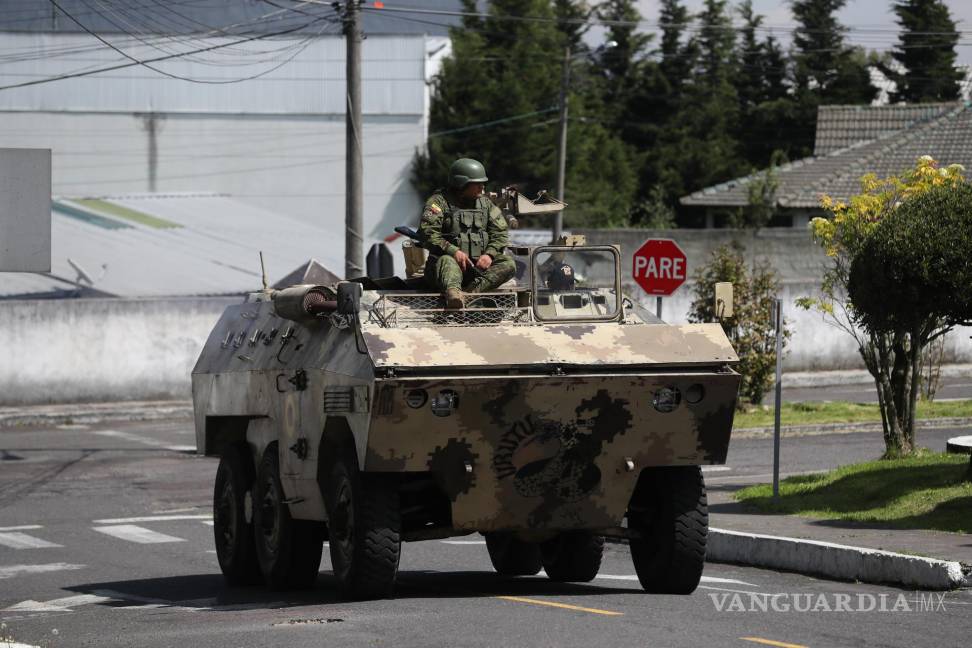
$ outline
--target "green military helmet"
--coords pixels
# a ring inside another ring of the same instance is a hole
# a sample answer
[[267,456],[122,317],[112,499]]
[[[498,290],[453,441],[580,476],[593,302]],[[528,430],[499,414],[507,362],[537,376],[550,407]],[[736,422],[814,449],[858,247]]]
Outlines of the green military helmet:
[[488,181],[483,164],[476,160],[469,158],[459,158],[450,166],[449,177],[450,186],[457,188],[461,188],[470,182],[483,183]]

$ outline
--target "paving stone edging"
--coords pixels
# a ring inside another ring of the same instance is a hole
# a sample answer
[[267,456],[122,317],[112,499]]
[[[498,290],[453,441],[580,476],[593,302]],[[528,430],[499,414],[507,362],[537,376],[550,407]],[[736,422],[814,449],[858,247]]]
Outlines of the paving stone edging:
[[887,583],[927,590],[949,590],[972,584],[966,579],[961,563],[854,546],[797,538],[738,532],[710,527],[707,548],[707,560],[712,562],[739,564],[876,584]]
[[0,428],[21,426],[75,424],[93,424],[103,422],[128,422],[154,420],[192,419],[193,413],[191,401],[143,401],[120,403],[63,404],[43,406],[13,407],[0,407]]
[[[881,431],[883,424],[879,421],[874,422],[850,423],[836,423],[782,426],[780,434],[790,436],[800,436],[847,433]],[[963,427],[972,426],[972,417],[939,417],[937,418],[917,419],[915,423],[917,429],[928,429],[952,427]],[[772,437],[774,433],[774,427],[753,427],[749,428],[734,428],[732,432],[732,438],[763,438]]]

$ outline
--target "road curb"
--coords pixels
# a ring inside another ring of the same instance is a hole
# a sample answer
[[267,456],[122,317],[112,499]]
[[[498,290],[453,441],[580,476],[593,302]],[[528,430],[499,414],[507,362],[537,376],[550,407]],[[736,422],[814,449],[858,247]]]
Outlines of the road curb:
[[[788,436],[801,436],[848,433],[882,431],[882,425],[879,421],[863,423],[836,423],[809,425],[793,425],[781,427],[781,434]],[[938,417],[940,418],[917,419],[915,423],[917,429],[928,429],[972,426],[972,417]],[[760,438],[773,437],[774,427],[752,427],[750,428],[734,428],[732,432],[733,438]]]
[[967,584],[960,562],[942,560],[873,549],[798,538],[746,533],[710,527],[707,546],[707,561],[745,565],[876,584],[888,583],[926,590],[950,590]]
[[[960,562],[929,558],[874,549],[798,538],[739,532],[717,528],[709,528],[706,551],[706,562],[732,564],[792,572],[844,581],[856,581],[865,583],[900,585],[925,590],[948,590],[972,586],[972,575],[967,577]],[[608,537],[606,541],[613,544],[629,544],[627,539]]]
[[0,407],[0,428],[41,425],[90,424],[105,422],[128,422],[154,420],[191,419],[193,414],[191,401],[138,401],[121,403],[95,403],[18,407]]

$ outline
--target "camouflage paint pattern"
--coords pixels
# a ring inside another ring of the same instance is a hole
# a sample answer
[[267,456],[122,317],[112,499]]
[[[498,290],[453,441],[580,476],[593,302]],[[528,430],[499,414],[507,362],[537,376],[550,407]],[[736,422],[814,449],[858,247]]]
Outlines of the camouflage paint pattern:
[[[278,316],[268,293],[254,293],[246,303],[228,307],[214,328],[193,371],[192,382],[198,452],[211,455],[220,453],[219,416],[241,421],[255,460],[275,440],[279,445],[282,484],[294,518],[326,519],[316,477],[323,430],[330,415],[347,422],[355,443],[360,467],[367,472],[430,472],[452,503],[455,530],[602,528],[619,525],[640,470],[647,466],[712,464],[725,462],[739,378],[731,367],[738,359],[718,324],[650,325],[638,321],[512,325],[383,327],[367,317],[367,309],[381,294],[377,291],[365,291],[359,328],[337,326],[331,319],[296,323]],[[682,400],[668,413],[655,406],[657,398],[678,389]]]
[[[717,464],[725,462],[739,377],[734,371],[548,376],[422,378],[379,381],[365,463],[366,469],[377,471],[435,471],[452,502],[454,527],[469,530],[599,528],[619,525],[641,469],[648,466]],[[683,401],[669,413],[658,411],[653,404],[658,391],[667,388],[679,389]],[[435,415],[430,401],[445,389],[458,394],[458,406],[447,416]],[[701,400],[689,404],[685,396],[693,385],[701,387]],[[419,392],[427,396],[423,405],[414,407],[406,396]]]
[[659,325],[608,323],[554,324],[539,326],[450,327],[381,328],[376,325],[365,325],[363,334],[376,367],[413,367],[420,368],[443,367],[501,367],[547,365],[614,366],[677,366],[734,363],[739,360],[719,324]]

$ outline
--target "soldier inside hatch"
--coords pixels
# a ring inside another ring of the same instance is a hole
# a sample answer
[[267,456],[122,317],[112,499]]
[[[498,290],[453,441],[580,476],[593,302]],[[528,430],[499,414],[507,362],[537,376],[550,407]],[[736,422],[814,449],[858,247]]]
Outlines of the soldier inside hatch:
[[482,163],[468,158],[460,158],[450,166],[448,190],[438,190],[426,201],[419,228],[421,234],[430,245],[430,255],[425,268],[425,278],[436,289],[442,291],[448,309],[461,309],[464,303],[463,293],[487,292],[494,289],[513,277],[515,270],[514,260],[502,252],[509,243],[507,223],[500,210],[483,192],[488,179]]

